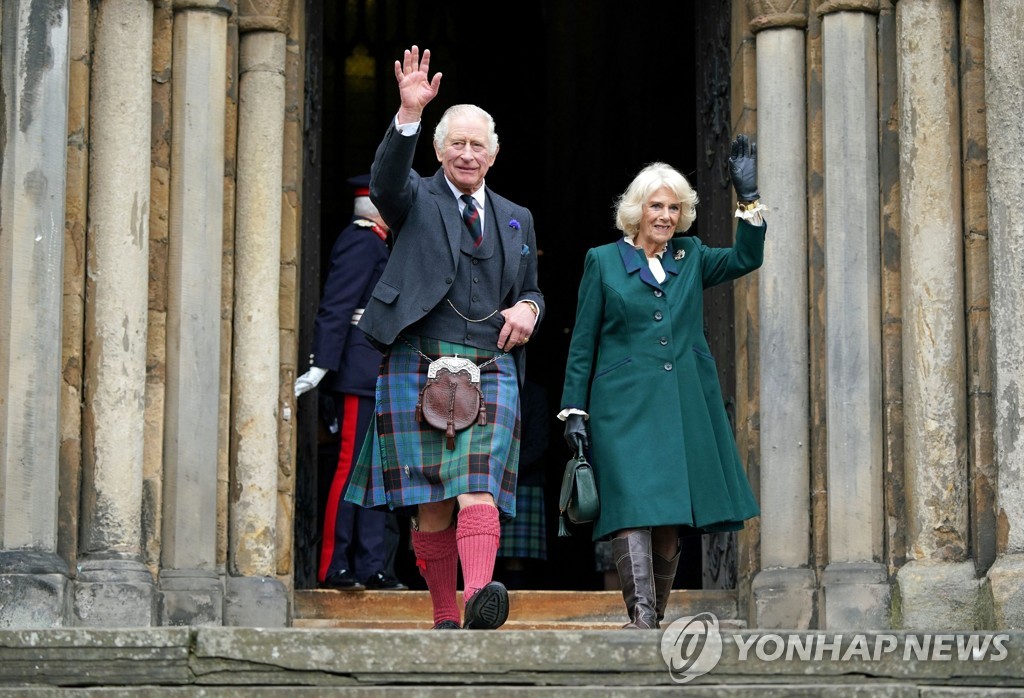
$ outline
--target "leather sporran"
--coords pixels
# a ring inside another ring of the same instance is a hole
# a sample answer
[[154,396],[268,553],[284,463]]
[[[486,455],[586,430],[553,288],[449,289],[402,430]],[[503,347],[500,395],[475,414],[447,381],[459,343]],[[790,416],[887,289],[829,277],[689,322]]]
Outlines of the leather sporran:
[[480,387],[480,368],[467,359],[458,357],[442,357],[428,364],[427,383],[420,393],[416,409],[416,418],[445,433],[447,450],[455,450],[455,434],[475,423],[482,426],[487,424],[486,407]]
[[600,512],[600,506],[595,477],[592,466],[588,463],[581,451],[580,452],[567,462],[562,481],[559,503],[559,537],[566,537],[570,535],[565,525],[564,517],[568,516],[569,520],[576,524],[588,523],[596,519]]

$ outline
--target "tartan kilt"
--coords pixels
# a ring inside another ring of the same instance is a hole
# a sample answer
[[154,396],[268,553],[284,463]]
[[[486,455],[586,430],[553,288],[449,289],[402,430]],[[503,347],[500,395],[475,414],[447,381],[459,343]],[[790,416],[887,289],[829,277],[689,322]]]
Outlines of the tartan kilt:
[[545,517],[545,495],[543,485],[518,485],[517,490],[516,506],[517,510],[515,518],[501,522],[501,536],[497,556],[503,558],[529,558],[547,560],[547,531]]
[[[481,492],[490,493],[503,517],[516,516],[516,488],[520,441],[519,387],[514,359],[506,353],[481,371],[480,387],[486,407],[488,423],[482,427],[475,423],[456,434],[454,451],[446,448],[444,433],[416,420],[415,410],[419,395],[426,383],[428,362],[399,338],[388,350],[377,380],[375,412],[345,493],[345,500],[367,508],[400,510],[420,504],[444,501],[462,494]],[[406,338],[432,359],[456,354],[479,365],[499,353],[439,340],[412,336]]]

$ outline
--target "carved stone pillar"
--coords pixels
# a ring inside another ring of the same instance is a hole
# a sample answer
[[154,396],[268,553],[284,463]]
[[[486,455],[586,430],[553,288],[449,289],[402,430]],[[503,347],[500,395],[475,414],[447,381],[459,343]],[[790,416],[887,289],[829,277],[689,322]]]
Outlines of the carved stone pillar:
[[752,0],[748,3],[756,40],[758,181],[762,199],[771,210],[767,215],[771,231],[766,242],[765,261],[759,272],[760,381],[761,523],[761,569],[752,582],[754,628],[809,628],[814,618],[815,574],[810,568],[809,399],[807,234],[805,48],[806,2]]
[[824,2],[817,8],[822,17],[826,272],[826,396],[828,428],[828,564],[823,573],[823,628],[888,628],[889,624],[889,589],[883,553],[882,400],[877,51],[876,22],[877,2]]
[[235,255],[235,285],[232,422],[231,431],[233,469],[229,505],[229,564],[224,622],[229,625],[286,625],[288,621],[287,590],[276,577],[276,539],[278,448],[280,246],[285,89],[285,33],[290,1],[243,0],[239,6],[239,26],[241,30]]
[[88,626],[152,626],[156,601],[152,575],[141,559],[141,522],[148,293],[152,34],[153,8],[149,0],[101,0],[96,6],[91,82],[90,117],[91,150],[85,344],[85,404],[83,418],[83,482],[79,572],[74,603],[75,623]]
[[987,0],[985,4],[985,50],[988,151],[989,235],[991,255],[991,312],[994,365],[995,443],[998,488],[997,493],[997,560],[988,573],[996,627],[1024,629],[1024,429],[1020,426],[1024,409],[1024,270],[1024,211],[1021,206],[1024,199],[1024,132],[1020,127],[1024,104],[1024,5],[1017,0]]
[[901,0],[896,8],[900,111],[901,260],[903,333],[904,457],[907,495],[907,554],[910,559],[896,575],[899,598],[893,624],[907,628],[953,627],[975,629],[979,585],[968,557],[968,510],[965,333],[959,99],[958,67],[956,62],[957,16],[954,0]]
[[68,567],[57,551],[57,514],[61,377],[60,360],[64,233],[66,137],[69,63],[69,0],[4,0],[0,16],[2,118],[0,122],[0,324],[0,627],[59,627],[67,623]]
[[216,562],[218,425],[220,370],[220,324],[224,189],[223,181],[226,72],[227,10],[220,0],[185,0],[174,3],[172,128],[169,227],[168,302],[164,444],[163,536],[160,578],[160,622],[164,625],[221,624],[223,615],[223,588]]

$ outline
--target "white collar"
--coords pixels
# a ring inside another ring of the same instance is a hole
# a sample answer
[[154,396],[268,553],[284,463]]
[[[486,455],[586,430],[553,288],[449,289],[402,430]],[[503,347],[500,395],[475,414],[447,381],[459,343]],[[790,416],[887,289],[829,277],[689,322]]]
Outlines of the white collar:
[[[481,186],[471,195],[479,208],[483,208],[486,202],[485,195],[485,184],[481,182]],[[459,190],[445,177],[445,180],[456,199],[458,199],[464,194]]]
[[[626,235],[625,234],[624,238],[626,242],[632,246],[637,249],[643,249],[634,243],[634,236]],[[668,247],[668,243],[666,242],[662,249],[655,253],[659,259],[662,258]]]

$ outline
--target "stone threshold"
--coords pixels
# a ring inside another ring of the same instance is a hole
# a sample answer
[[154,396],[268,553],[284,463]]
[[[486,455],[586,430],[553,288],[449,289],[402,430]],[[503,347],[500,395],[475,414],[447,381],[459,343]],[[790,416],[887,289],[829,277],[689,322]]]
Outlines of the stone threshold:
[[[703,695],[746,696],[982,696],[993,698],[1024,696],[1024,631],[999,633],[998,649],[991,633],[946,631],[941,634],[890,632],[793,632],[719,628],[720,659],[684,686],[670,672],[664,656],[678,657],[678,637],[658,631],[592,630],[537,631],[453,631],[184,627],[180,628],[0,630],[0,695],[56,696],[58,687],[73,688],[82,696],[159,695],[241,696],[268,695],[287,689],[289,695],[382,695],[400,690],[402,696],[457,695],[471,687],[474,695],[584,695],[630,695],[690,691]],[[809,651],[808,656],[784,656],[787,641]],[[985,651],[978,651],[977,640],[989,638]],[[920,655],[920,645],[926,638],[930,648]],[[956,648],[973,646],[966,654]],[[76,695],[60,691],[60,698]]]
[[[370,591],[298,590],[294,593],[294,626],[299,627],[335,627],[396,629],[429,629],[432,610],[429,593],[425,591]],[[576,591],[514,590],[509,592],[510,607],[508,629],[546,629],[611,630],[619,628],[628,619],[620,591]],[[668,621],[705,612],[714,613],[717,618],[738,627],[744,625],[739,617],[735,591],[673,590],[665,615]],[[462,604],[461,591],[457,603]]]

